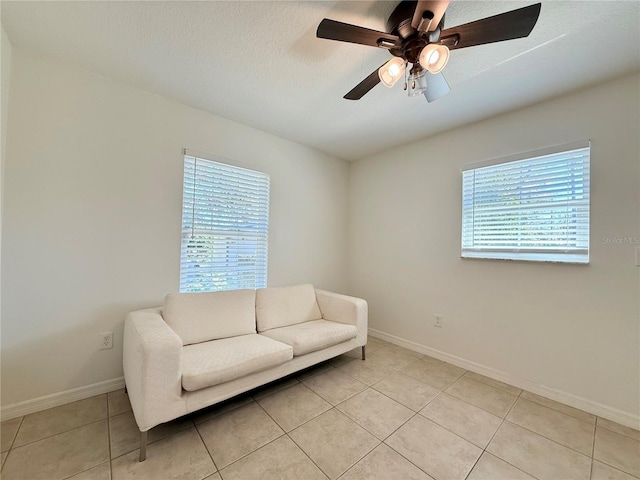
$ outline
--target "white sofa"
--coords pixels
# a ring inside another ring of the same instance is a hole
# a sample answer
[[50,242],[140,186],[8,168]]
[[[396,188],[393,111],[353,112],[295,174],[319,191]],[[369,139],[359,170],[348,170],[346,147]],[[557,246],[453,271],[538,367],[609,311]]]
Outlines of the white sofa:
[[146,432],[155,426],[211,405],[361,346],[364,359],[367,336],[367,302],[361,299],[315,289],[309,284],[288,287],[167,295],[163,307],[130,312],[125,319],[123,359],[125,382],[135,418],[141,433],[140,462],[146,458]]

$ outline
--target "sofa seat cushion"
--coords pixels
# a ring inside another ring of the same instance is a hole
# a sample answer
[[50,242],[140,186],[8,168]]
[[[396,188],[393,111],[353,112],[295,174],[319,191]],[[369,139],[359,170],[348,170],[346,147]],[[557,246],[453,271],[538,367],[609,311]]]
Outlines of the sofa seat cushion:
[[357,330],[356,326],[324,320],[316,320],[290,326],[272,329],[259,334],[292,346],[294,356],[301,355],[322,349],[348,340],[356,337]]
[[310,283],[287,287],[271,287],[256,290],[255,309],[257,331],[261,332],[275,328],[283,327],[323,318],[317,302],[314,287]]
[[292,347],[272,339],[256,334],[249,334],[190,345],[183,347],[182,362],[182,385],[185,390],[192,391],[215,385],[281,364],[293,358]]

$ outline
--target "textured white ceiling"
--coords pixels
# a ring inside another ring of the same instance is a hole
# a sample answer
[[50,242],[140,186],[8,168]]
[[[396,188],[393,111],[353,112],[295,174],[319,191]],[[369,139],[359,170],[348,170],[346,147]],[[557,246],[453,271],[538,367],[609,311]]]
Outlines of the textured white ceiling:
[[[391,90],[379,85],[359,101],[345,101],[342,96],[390,57],[386,50],[315,38],[316,27],[324,17],[381,30],[397,2],[363,0],[351,2],[276,1],[60,2],[1,1],[3,26],[14,46],[48,55],[146,90],[347,159],[355,159],[448,129],[640,69],[640,1],[581,1],[543,0],[540,18],[529,38],[453,51],[444,72],[453,92],[430,105],[422,97],[408,98],[399,84]],[[531,1],[452,1],[446,13],[446,28],[535,3]]]

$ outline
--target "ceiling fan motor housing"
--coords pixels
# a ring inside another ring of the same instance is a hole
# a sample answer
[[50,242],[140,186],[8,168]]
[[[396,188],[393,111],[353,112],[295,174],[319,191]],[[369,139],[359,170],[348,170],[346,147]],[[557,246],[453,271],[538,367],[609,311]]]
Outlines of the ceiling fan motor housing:
[[386,26],[387,32],[399,36],[402,40],[400,45],[389,50],[392,55],[403,58],[410,63],[418,63],[421,51],[426,45],[437,41],[444,22],[444,17],[440,22],[440,24],[436,30],[427,34],[423,34],[414,28],[411,23],[413,15],[417,5],[417,1],[401,1],[388,18]]
[[[411,74],[423,78],[426,69],[442,85],[437,94],[426,92],[427,100],[432,101],[451,91],[440,72],[447,62],[450,50],[464,48],[527,37],[534,27],[540,14],[541,2],[531,5],[463,24],[452,28],[444,29],[444,19],[447,7],[451,0],[403,0],[398,4],[389,17],[386,24],[386,32],[375,30],[325,18],[319,25],[316,34],[320,38],[364,45],[388,50],[395,58],[390,60],[374,71],[343,97],[347,100],[358,100],[381,81],[381,69],[390,68],[390,62],[400,63],[403,71],[408,67],[407,63],[411,63]],[[388,86],[392,86],[397,75],[391,75]]]
[[401,1],[391,14],[386,23],[386,32],[398,35],[403,38],[406,38],[417,31],[410,24],[417,5],[417,1],[408,0],[406,1]]
[[402,46],[402,56],[410,63],[417,64],[422,50],[429,42],[425,38],[416,36],[414,38],[404,39]]

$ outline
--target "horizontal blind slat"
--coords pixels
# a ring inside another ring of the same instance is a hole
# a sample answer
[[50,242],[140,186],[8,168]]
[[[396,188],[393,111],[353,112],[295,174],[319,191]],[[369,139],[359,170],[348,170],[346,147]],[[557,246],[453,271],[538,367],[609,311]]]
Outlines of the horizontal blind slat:
[[184,172],[180,284],[180,291],[196,292],[244,288],[266,287],[267,269],[270,179],[268,174],[186,155]]
[[564,152],[559,152],[533,158],[463,170],[462,181],[462,256],[517,259],[520,253],[525,260],[544,260],[544,252],[550,252],[550,261],[562,261],[562,255],[566,254],[567,261],[575,262],[588,261],[590,193],[590,147]]

